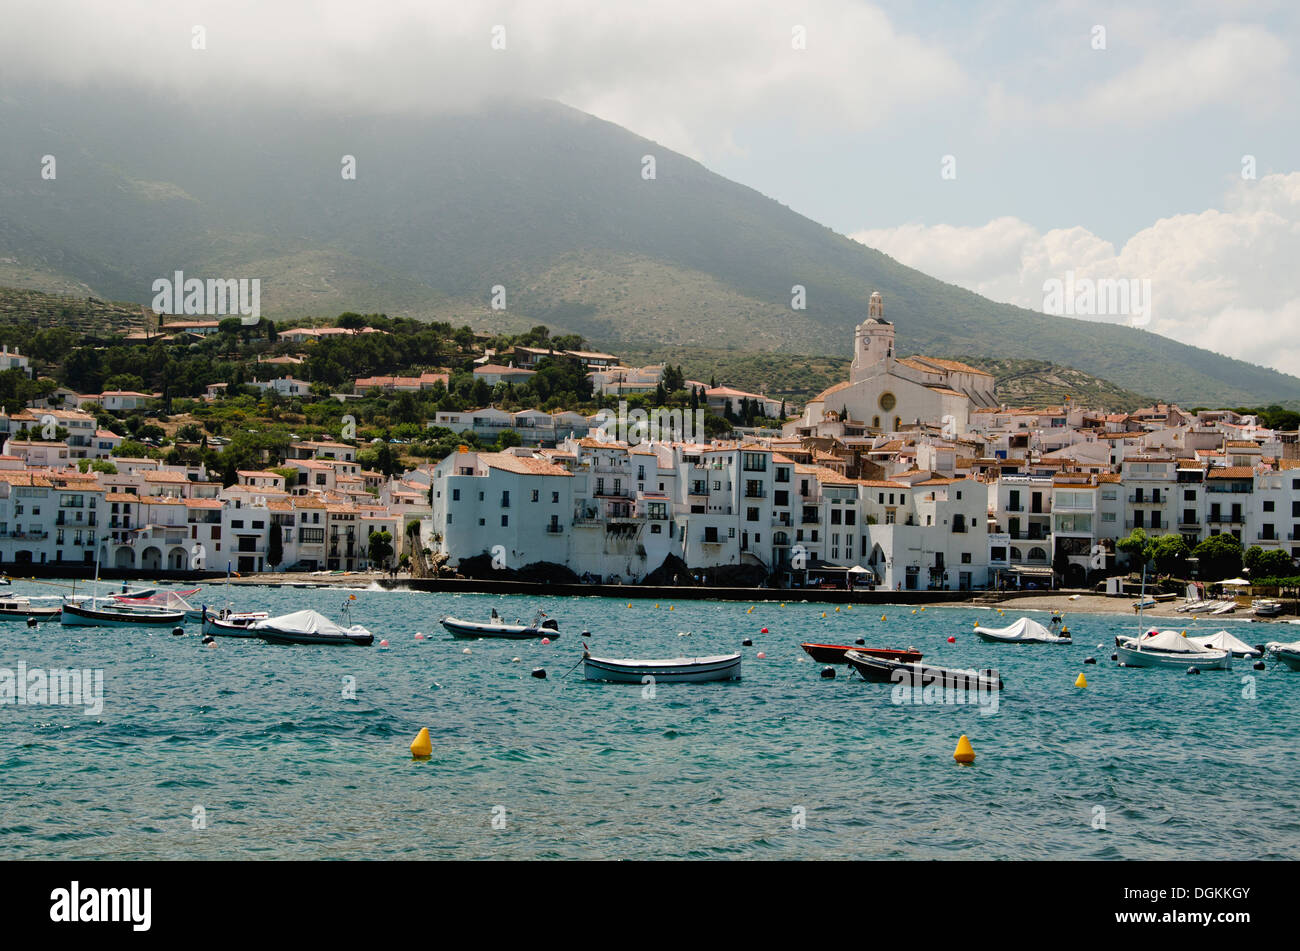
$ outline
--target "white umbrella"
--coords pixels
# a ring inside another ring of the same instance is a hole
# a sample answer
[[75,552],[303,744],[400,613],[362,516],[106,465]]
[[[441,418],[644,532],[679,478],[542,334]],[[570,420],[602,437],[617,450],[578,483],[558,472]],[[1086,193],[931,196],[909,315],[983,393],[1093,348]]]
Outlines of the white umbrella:
[[1220,584],[1227,586],[1248,586],[1252,583],[1245,579],[1239,578],[1221,581]]

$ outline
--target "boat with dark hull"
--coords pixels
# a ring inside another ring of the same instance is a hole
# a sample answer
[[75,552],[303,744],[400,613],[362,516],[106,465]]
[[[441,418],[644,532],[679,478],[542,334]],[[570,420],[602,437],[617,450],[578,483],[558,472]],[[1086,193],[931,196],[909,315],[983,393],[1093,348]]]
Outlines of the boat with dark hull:
[[449,616],[440,619],[440,623],[453,637],[463,639],[491,638],[517,640],[540,638],[559,639],[558,621],[539,611],[530,623],[526,624],[517,621],[512,624],[501,619],[493,608],[491,617],[485,622],[468,621]]
[[61,608],[60,621],[65,626],[119,626],[126,627],[149,626],[179,626],[186,620],[184,611],[164,611],[129,608],[115,604],[92,600],[88,602],[65,601]]
[[870,656],[903,662],[920,662],[923,658],[923,654],[914,648],[901,649],[887,648],[871,648],[858,646],[804,643],[799,646],[817,663],[834,664],[848,664],[844,655],[849,651],[856,651]]
[[915,662],[905,663],[868,655],[852,649],[845,654],[846,661],[868,682],[896,684],[920,688],[931,686],[959,689],[989,691],[1002,689],[1004,684],[995,670],[979,671],[947,668]]

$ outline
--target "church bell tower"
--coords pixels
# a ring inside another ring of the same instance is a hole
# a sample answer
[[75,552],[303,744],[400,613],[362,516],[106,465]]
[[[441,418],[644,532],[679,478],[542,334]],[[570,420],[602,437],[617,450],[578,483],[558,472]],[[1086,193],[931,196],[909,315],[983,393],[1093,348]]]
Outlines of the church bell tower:
[[894,357],[895,327],[884,318],[883,298],[877,290],[871,295],[867,320],[857,326],[855,333],[854,356],[850,372],[850,382],[866,377],[880,362]]

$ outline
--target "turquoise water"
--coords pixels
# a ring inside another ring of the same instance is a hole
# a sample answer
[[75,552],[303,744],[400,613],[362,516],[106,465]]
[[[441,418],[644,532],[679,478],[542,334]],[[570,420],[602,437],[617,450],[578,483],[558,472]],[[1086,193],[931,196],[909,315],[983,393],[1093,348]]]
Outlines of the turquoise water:
[[[1295,811],[1300,695],[1300,674],[1239,664],[1229,673],[1118,669],[1109,659],[1115,633],[1132,631],[1132,618],[1071,615],[1074,647],[989,645],[972,635],[973,622],[1009,624],[994,612],[966,608],[854,607],[770,603],[654,602],[358,591],[353,619],[391,641],[391,648],[277,647],[229,638],[206,650],[193,623],[182,638],[162,630],[0,626],[0,666],[103,668],[104,710],[92,717],[73,707],[0,706],[0,856],[7,858],[748,858],[781,859],[902,858],[1232,859],[1300,857],[1300,824]],[[917,646],[935,664],[998,668],[1006,683],[996,714],[982,715],[974,705],[893,705],[890,689],[845,674],[826,681],[798,645],[803,640],[850,643],[859,635],[875,646]],[[582,630],[590,630],[593,653],[626,656],[725,653],[751,635],[740,683],[659,685],[652,699],[637,685],[592,684],[564,673],[579,659]],[[553,645],[454,641],[441,632],[439,616],[484,617],[494,605],[506,617],[525,616],[539,605],[561,620],[561,637]],[[334,618],[348,591],[237,588],[235,607],[282,613],[310,606]],[[1187,621],[1189,627],[1232,630],[1249,643],[1292,638],[1291,626]],[[430,727],[433,759],[413,762],[407,747],[421,726]],[[978,753],[974,767],[955,765],[951,752],[964,732]],[[44,586],[17,582],[13,593],[50,594]],[[355,699],[344,699],[344,677],[355,677]],[[225,603],[219,586],[207,589],[210,602]],[[1089,688],[1072,686],[1082,670]],[[197,807],[207,828],[194,829]]]

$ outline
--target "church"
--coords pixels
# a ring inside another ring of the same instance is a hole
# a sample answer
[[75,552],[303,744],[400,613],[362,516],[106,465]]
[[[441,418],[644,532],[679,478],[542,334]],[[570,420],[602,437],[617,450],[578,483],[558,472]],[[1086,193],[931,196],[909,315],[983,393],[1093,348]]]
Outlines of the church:
[[895,357],[895,327],[885,319],[883,299],[878,291],[871,295],[867,319],[855,329],[854,354],[848,381],[831,386],[808,402],[801,418],[785,428],[792,434],[814,434],[823,422],[839,421],[844,415],[878,433],[897,432],[906,426],[922,423],[940,427],[953,438],[967,432],[973,407],[996,407],[993,375],[957,361],[920,356]]

